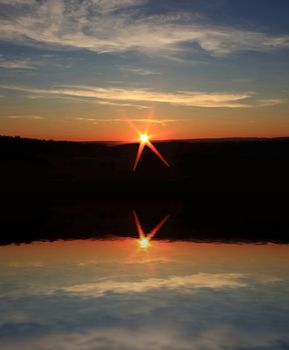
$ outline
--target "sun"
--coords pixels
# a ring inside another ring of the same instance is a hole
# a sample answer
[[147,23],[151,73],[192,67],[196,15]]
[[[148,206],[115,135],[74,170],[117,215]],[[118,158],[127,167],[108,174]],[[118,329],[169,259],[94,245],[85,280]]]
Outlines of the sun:
[[146,144],[149,140],[150,139],[148,135],[146,134],[141,134],[140,137],[140,142],[144,144]]
[[168,167],[170,166],[169,164],[160,153],[152,143],[151,141],[151,137],[145,132],[139,135],[139,146],[133,169],[133,171],[135,171],[139,162],[144,149],[146,146],[151,149],[160,160]]

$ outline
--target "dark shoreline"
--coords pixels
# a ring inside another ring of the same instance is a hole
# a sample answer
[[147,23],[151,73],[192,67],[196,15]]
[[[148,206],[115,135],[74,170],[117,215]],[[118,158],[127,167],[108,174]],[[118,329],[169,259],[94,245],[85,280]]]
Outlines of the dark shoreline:
[[86,143],[43,141],[9,137],[0,137],[1,170],[0,175],[1,190],[0,205],[0,244],[19,243],[43,240],[72,239],[101,239],[109,236],[126,237],[136,237],[136,230],[132,217],[132,210],[137,210],[148,229],[154,225],[164,216],[170,214],[170,220],[158,234],[157,239],[224,242],[289,243],[289,207],[288,203],[289,183],[289,138],[267,139],[249,139],[203,140],[161,142],[156,145],[172,166],[167,168],[147,149],[136,173],[131,170],[138,145],[132,144],[110,146],[104,143]]
[[170,169],[165,167],[150,150],[146,149],[137,171],[133,173],[132,168],[138,145],[136,144],[109,145],[105,143],[89,143],[45,141],[8,137],[0,137],[1,173],[0,171],[1,193],[8,195],[36,195],[55,196],[59,198],[81,198],[85,199],[114,198],[122,199],[133,198],[188,198],[196,193],[226,193],[283,194],[289,192],[289,138],[261,139],[224,139],[160,142],[155,144],[171,165]]
[[137,232],[133,216],[134,209],[137,213],[145,231],[148,232],[166,216],[170,215],[169,219],[154,239],[174,241],[178,240],[200,242],[247,243],[256,243],[263,244],[268,243],[289,244],[289,224],[288,207],[276,198],[227,196],[220,199],[214,196],[201,195],[189,200],[142,200],[61,200],[42,198],[22,198],[17,201],[11,200],[1,200],[0,234],[0,245],[15,243],[29,243],[35,241],[52,241],[62,239],[104,239],[114,237],[128,237],[137,238]]

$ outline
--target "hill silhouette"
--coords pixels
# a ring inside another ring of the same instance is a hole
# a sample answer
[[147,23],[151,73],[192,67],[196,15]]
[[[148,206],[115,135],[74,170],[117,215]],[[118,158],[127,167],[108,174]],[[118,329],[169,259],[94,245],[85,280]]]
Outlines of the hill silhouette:
[[169,221],[157,235],[156,239],[232,242],[289,243],[289,222],[287,196],[289,179],[288,163],[289,151],[289,138],[271,139],[239,139],[175,141],[154,143],[171,164],[170,168],[165,167],[151,151],[146,149],[137,171],[133,173],[132,168],[138,145],[91,142],[61,142],[26,139],[15,137],[0,137],[0,150],[1,164],[0,179],[1,183],[0,218],[0,244],[31,242],[37,240],[105,238],[107,235],[136,237],[136,230],[132,216],[133,209],[138,212],[147,231],[166,215],[170,215]]
[[47,141],[1,136],[0,141],[1,173],[0,177],[3,193],[20,193],[49,194],[65,196],[104,197],[124,198],[131,197],[187,197],[197,192],[239,193],[243,192],[282,193],[289,191],[289,138],[261,139],[236,139],[194,140],[159,142],[155,142],[158,148],[170,163],[170,168],[165,167],[150,150],[146,148],[136,172],[131,171],[137,150],[138,144],[119,144],[95,142],[67,142]]

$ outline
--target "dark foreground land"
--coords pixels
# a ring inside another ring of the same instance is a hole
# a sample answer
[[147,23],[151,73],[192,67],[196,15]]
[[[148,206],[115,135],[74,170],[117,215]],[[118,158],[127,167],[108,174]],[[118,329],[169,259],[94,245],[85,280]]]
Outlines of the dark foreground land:
[[289,192],[289,138],[269,139],[233,139],[160,142],[155,144],[171,165],[170,169],[165,167],[148,148],[145,152],[136,172],[131,171],[137,150],[138,144],[128,144],[118,145],[114,144],[44,141],[7,137],[0,137],[0,147],[1,167],[0,178],[2,191],[10,194],[15,193],[60,195],[76,197],[107,198],[138,198],[142,197],[153,198],[181,198],[188,197],[197,192],[238,193],[280,193]]
[[289,212],[288,203],[289,181],[289,138],[277,139],[242,139],[163,142],[156,145],[171,165],[167,169],[150,151],[146,151],[136,172],[131,171],[138,145],[129,144],[123,145],[96,143],[82,143],[43,141],[4,137],[0,137],[1,170],[0,175],[1,192],[0,205],[0,244],[21,243],[42,240],[71,239],[99,239],[115,236],[138,237],[132,213],[136,209],[146,231],[150,231],[164,216],[170,215],[169,220],[157,235],[156,239],[230,242],[289,243]]

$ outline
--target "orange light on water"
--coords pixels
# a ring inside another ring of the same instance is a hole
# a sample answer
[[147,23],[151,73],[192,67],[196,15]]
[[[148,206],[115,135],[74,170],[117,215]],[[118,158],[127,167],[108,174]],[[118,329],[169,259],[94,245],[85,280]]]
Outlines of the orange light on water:
[[137,241],[139,246],[141,249],[145,249],[149,248],[150,244],[150,240],[147,238],[142,238],[144,239],[140,239]]

